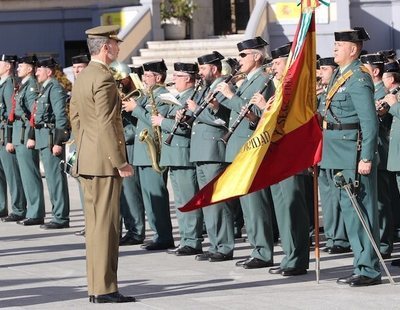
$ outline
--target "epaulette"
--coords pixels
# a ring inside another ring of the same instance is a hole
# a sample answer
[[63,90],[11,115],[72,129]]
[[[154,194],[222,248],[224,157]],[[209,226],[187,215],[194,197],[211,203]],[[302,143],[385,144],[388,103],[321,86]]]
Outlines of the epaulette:
[[369,72],[367,68],[366,68],[362,63],[359,67],[360,70],[365,73],[369,74]]

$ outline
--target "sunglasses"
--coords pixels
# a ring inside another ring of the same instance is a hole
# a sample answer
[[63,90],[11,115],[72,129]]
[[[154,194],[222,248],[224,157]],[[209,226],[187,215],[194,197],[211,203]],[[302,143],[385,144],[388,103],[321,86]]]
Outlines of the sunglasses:
[[255,54],[252,52],[247,52],[249,53],[242,52],[238,54],[240,55],[239,56],[242,58],[246,58],[245,57],[250,54]]

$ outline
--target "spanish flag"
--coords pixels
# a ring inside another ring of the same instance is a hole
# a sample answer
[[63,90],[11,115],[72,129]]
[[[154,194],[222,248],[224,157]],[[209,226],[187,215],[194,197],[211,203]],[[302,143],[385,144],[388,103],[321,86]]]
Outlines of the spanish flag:
[[289,56],[282,83],[277,87],[274,102],[270,110],[265,111],[254,133],[240,151],[230,166],[222,173],[204,187],[185,205],[178,210],[182,211],[189,211],[245,195],[264,188],[287,178],[319,162],[321,157],[321,148],[322,136],[318,121],[315,115],[316,109],[316,60],[314,7],[305,5],[303,0],[302,13]]

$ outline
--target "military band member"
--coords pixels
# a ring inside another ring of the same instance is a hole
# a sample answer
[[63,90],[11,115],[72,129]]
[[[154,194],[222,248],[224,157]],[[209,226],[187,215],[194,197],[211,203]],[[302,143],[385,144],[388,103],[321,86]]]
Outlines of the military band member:
[[[71,59],[72,63],[72,69],[74,78],[74,82],[75,81],[80,72],[87,67],[90,61],[90,57],[89,56],[85,54],[80,54],[82,55],[77,55],[72,57]],[[74,178],[77,179],[82,211],[83,210],[84,212],[84,197],[82,187],[80,183],[79,178]],[[85,230],[84,228],[80,230],[75,232],[74,234],[78,236],[85,236]],[[69,148],[68,149],[70,153],[76,150],[76,144],[71,142],[73,144],[69,144]],[[74,143],[75,142],[73,137],[71,135],[71,139]]]
[[[169,105],[161,101],[158,97],[162,94],[168,92],[164,85],[166,77],[167,68],[163,60],[144,63],[143,66],[144,71],[143,78],[147,93],[143,100],[138,101],[132,100],[123,102],[123,107],[125,111],[132,111],[132,115],[138,119],[135,136],[134,159],[133,164],[138,167],[138,172],[145,210],[150,227],[155,233],[153,240],[142,245],[142,248],[148,250],[161,250],[175,247],[172,233],[172,226],[170,217],[169,196],[166,184],[167,182],[167,170],[160,166],[157,157],[160,153],[160,148],[162,143],[157,135],[158,128],[152,126],[151,119],[152,115],[160,114],[164,116],[168,113]],[[140,137],[147,130],[149,134],[149,138],[142,141]],[[159,147],[153,147],[153,141],[155,145],[159,145]]]
[[[400,73],[399,66],[395,63],[387,63],[384,70],[383,79],[386,88],[389,93],[378,103],[382,105],[382,102],[386,102],[390,107],[387,107],[389,114],[393,116],[390,132],[389,153],[388,152],[387,167],[388,171],[392,171],[396,176],[396,183],[399,190],[400,190],[400,166],[399,162],[400,148],[400,92]],[[398,259],[392,261],[392,265],[396,266],[400,266],[400,260]],[[393,93],[397,91],[394,95]]]
[[[192,127],[190,147],[190,161],[195,164],[197,180],[199,187],[203,187],[226,168],[225,153],[225,144],[220,140],[226,133],[226,125],[229,115],[229,110],[218,104],[217,100],[213,100],[198,116]],[[204,220],[210,244],[209,248],[201,254],[196,255],[195,259],[199,261],[219,262],[232,259],[234,248],[233,219],[233,211],[228,203],[222,202],[203,209]],[[199,73],[205,86],[195,100],[187,100],[188,107],[191,112],[196,112],[200,105],[210,101],[206,98],[211,96],[215,90],[216,85],[223,80],[221,73],[222,66],[221,61],[224,57],[219,53],[215,51],[210,54],[203,55],[197,58],[199,66]]]
[[[186,105],[186,101],[193,95],[198,67],[196,63],[179,63],[174,63],[173,81],[178,92],[177,99],[181,105],[174,104],[170,106],[166,116],[164,118],[162,115],[152,116],[152,122],[153,126],[161,126],[164,144],[162,148],[160,164],[165,167],[169,167],[169,175],[174,193],[175,207],[178,208],[182,206],[192,198],[197,193],[199,189],[196,176],[196,171],[194,163],[190,162],[190,129],[186,127],[178,130],[174,134],[170,144],[165,144],[175,125],[175,120],[176,112]],[[177,208],[176,212],[178,221],[180,237],[180,243],[179,247],[171,252],[178,256],[196,255],[202,253],[202,241],[203,215],[201,209],[194,210],[189,212],[180,212]]]
[[[269,187],[253,193],[240,197],[240,203],[242,208],[248,239],[253,248],[252,252],[249,257],[236,263],[236,266],[250,269],[268,267],[273,265],[273,244],[272,204],[270,190]],[[216,89],[222,93],[225,97],[220,103],[231,109],[229,126],[231,127],[241,112],[244,105],[246,105],[254,94],[262,90],[265,84],[268,80],[268,76],[264,72],[263,64],[265,57],[265,47],[268,43],[260,37],[243,41],[237,44],[242,73],[246,74],[246,77],[236,92],[232,92],[229,86],[225,83],[220,83]],[[255,129],[247,119],[244,119],[233,133],[227,144],[226,155],[226,161],[230,163],[233,161],[237,154],[253,133]],[[267,101],[273,94],[275,89],[272,82],[262,95]],[[252,109],[255,114],[260,116],[262,112],[256,105]]]
[[[328,87],[327,104],[323,127],[323,150],[321,168],[327,169],[327,173],[330,185],[330,195],[338,197],[351,247],[354,254],[354,269],[352,274],[337,280],[337,284],[346,284],[353,287],[373,285],[381,283],[381,276],[378,258],[349,198],[344,189],[336,186],[335,175],[340,171],[347,182],[352,183],[358,181],[360,185],[355,188],[359,205],[365,213],[364,215],[376,242],[379,246],[379,231],[377,205],[377,160],[376,151],[377,147],[378,125],[374,100],[374,86],[367,69],[363,66],[358,58],[362,49],[363,41],[368,40],[369,36],[363,28],[355,28],[354,30],[335,32],[334,55],[334,60],[339,66],[332,77]],[[361,151],[357,151],[357,143],[361,143]]]
[[390,71],[395,63],[384,66],[385,58],[382,54],[369,54],[361,56],[360,60],[368,70],[374,83],[374,98],[379,121],[378,144],[378,149],[379,161],[377,174],[378,186],[378,207],[380,234],[380,250],[381,254],[384,259],[390,258],[393,248],[393,234],[394,230],[393,219],[394,221],[392,209],[398,208],[399,199],[393,199],[398,192],[396,185],[396,178],[395,173],[387,170],[387,160],[389,148],[390,130],[393,116],[384,108],[380,106],[380,101],[386,94],[386,89],[382,77],[384,73]]
[[[324,232],[326,239],[326,245],[323,251],[333,254],[345,253],[351,251],[344,223],[343,215],[340,210],[339,201],[333,196],[329,196],[329,184],[326,169],[319,168],[318,184],[323,215],[324,223]],[[318,111],[322,118],[325,113],[325,102],[327,93],[326,90],[334,71],[338,66],[334,61],[334,57],[328,57],[326,58],[320,58],[318,61],[320,67],[319,70],[320,83],[323,88],[322,92],[318,97]]]
[[[15,148],[12,142],[12,122],[14,121],[15,109],[15,93],[16,87],[14,79],[14,70],[17,56],[1,54],[0,59],[0,218],[7,217],[16,219],[19,218],[24,218],[26,211],[26,200],[24,195],[20,173],[15,153]],[[12,211],[8,217],[8,205],[7,184],[9,189],[11,200],[10,202]],[[12,113],[13,107],[14,102],[14,110]]]
[[51,221],[40,226],[44,229],[60,229],[69,227],[69,213],[70,209],[68,187],[66,174],[61,170],[60,163],[65,156],[65,147],[64,143],[69,139],[68,124],[68,120],[66,112],[66,103],[67,95],[62,87],[54,77],[54,71],[57,64],[53,58],[47,58],[38,62],[36,72],[37,79],[40,84],[40,94],[36,101],[33,113],[34,135],[34,139],[28,139],[28,147],[34,146],[40,153],[45,172],[46,181],[52,206],[52,213],[53,217]]
[[[276,217],[283,251],[285,255],[280,264],[280,266],[269,269],[269,273],[274,274],[280,274],[283,276],[294,276],[306,274],[309,264],[309,210],[306,203],[304,177],[303,173],[299,173],[271,186],[271,190]],[[272,59],[272,69],[275,75],[274,81],[277,85],[282,82],[284,72],[291,47],[291,42],[271,51]]]
[[[127,231],[125,235],[119,241],[120,246],[143,244],[145,237],[145,213],[139,176],[137,167],[133,167],[135,173],[131,176],[123,179],[120,206],[121,217]],[[134,145],[137,126],[137,118],[133,117],[130,112],[123,111],[121,112],[128,163],[133,163],[134,157]],[[135,90],[136,86],[131,77],[131,69],[124,63],[116,61],[109,66],[115,70],[114,77],[117,81],[121,96],[127,96]],[[142,89],[134,93],[138,100],[142,99]]]

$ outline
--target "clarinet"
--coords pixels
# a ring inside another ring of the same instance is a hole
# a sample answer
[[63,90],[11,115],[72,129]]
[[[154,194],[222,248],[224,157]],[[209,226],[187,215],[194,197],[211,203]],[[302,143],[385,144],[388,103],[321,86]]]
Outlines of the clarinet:
[[[172,129],[167,138],[164,142],[164,144],[170,146],[171,143],[176,131],[181,123],[179,122],[181,121],[176,121]],[[193,93],[190,98],[190,100],[193,100],[195,96],[202,84],[202,80],[200,79],[198,79],[196,84],[197,84]],[[185,108],[182,115],[182,119],[184,118],[187,110]]]
[[[208,105],[209,103],[215,99],[218,93],[219,92],[214,92],[211,97],[210,99],[205,99],[204,101],[197,109],[190,118],[189,118],[183,123],[189,127],[191,127],[193,123],[201,113]],[[239,63],[232,71],[232,72],[224,81],[225,83],[229,83],[234,76],[236,75],[239,70],[241,66]]]
[[[220,140],[226,144],[232,135],[233,133],[242,121],[253,106],[254,104],[249,101],[244,107],[239,114],[237,118],[234,122],[231,127],[228,128],[228,131]],[[260,94],[264,93],[273,79],[276,73],[273,73],[264,84],[263,88],[258,92]]]
[[[377,112],[382,111],[388,111],[390,109],[390,105],[385,101],[382,101],[376,109]],[[389,94],[395,95],[396,94],[400,91],[400,86],[397,86],[396,88],[392,90]],[[381,98],[382,99],[385,97]]]

